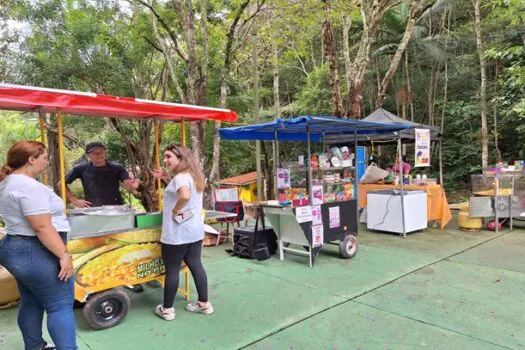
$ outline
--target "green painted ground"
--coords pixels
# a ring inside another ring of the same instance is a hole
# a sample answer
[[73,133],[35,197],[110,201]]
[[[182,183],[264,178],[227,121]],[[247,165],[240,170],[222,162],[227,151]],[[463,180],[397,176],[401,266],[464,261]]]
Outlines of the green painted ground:
[[[429,229],[403,239],[394,235],[364,232],[359,236],[360,250],[353,260],[340,260],[336,246],[325,246],[313,269],[308,268],[305,258],[288,255],[283,263],[276,258],[259,262],[230,257],[225,253],[226,245],[204,249],[204,258],[209,277],[210,294],[216,313],[211,316],[189,314],[182,309],[186,302],[179,297],[176,302],[177,316],[176,321],[166,322],[159,319],[151,311],[162,299],[162,289],[146,286],[146,293],[131,294],[132,307],[125,321],[115,328],[95,332],[88,329],[81,312],[77,309],[77,324],[79,348],[96,350],[139,349],[239,349],[464,349],[525,349],[525,229],[497,234],[490,232],[466,233],[452,229],[445,231]],[[24,349],[16,323],[16,309],[0,310],[0,349],[13,350]]]

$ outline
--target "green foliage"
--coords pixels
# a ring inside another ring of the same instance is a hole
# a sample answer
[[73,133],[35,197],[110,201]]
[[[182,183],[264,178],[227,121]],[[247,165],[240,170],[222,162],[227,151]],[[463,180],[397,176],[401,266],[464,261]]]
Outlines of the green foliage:
[[[161,99],[166,60],[151,44],[157,42],[152,25],[150,11],[134,2],[129,3],[116,0],[7,0],[0,3],[0,81],[154,99]],[[322,25],[326,18],[325,3],[317,0],[268,0],[264,11],[253,24],[243,26],[256,6],[254,1],[243,15],[235,33],[238,37],[227,81],[228,93],[227,106],[239,114],[241,124],[273,119],[275,115],[273,91],[273,64],[278,63],[280,83],[280,102],[282,117],[330,114],[332,110],[328,68],[323,58]],[[478,172],[481,159],[479,96],[480,78],[470,0],[437,0],[417,23],[406,51],[415,121],[427,123],[429,83],[432,69],[437,69],[435,120],[440,123],[441,107],[445,109],[444,163],[447,188],[462,188],[472,172]],[[488,62],[490,150],[494,150],[492,113],[495,106],[497,112],[500,149],[505,160],[525,159],[525,51],[522,38],[525,19],[524,2],[520,0],[493,0],[482,4],[484,54]],[[396,50],[408,19],[408,1],[403,1],[388,12],[380,23],[380,35],[372,46],[373,56],[361,88],[363,107],[369,112],[375,109],[377,86],[389,66],[389,58]],[[242,0],[208,0],[208,44],[209,44],[206,105],[218,107],[225,57],[225,44],[230,27]],[[70,165],[82,158],[84,143],[97,139],[106,142],[110,159],[129,164],[129,157],[120,136],[106,119],[65,116],[64,128],[71,138],[66,138],[66,162]],[[331,16],[338,59],[342,94],[347,96],[342,39],[343,15],[353,21],[349,33],[350,58],[353,62],[362,36],[360,9],[352,0],[331,0]],[[221,142],[220,174],[224,177],[255,170],[254,142]],[[2,130],[1,157],[16,139],[38,137],[37,123],[15,113],[3,113],[0,118]],[[401,103],[395,99],[395,93],[407,84],[404,59],[392,80],[384,106],[396,114],[401,112]],[[183,37],[181,14],[174,10],[174,2],[157,1],[155,8],[177,35]],[[259,85],[260,119],[255,119],[254,112],[252,33],[257,33],[257,64],[260,75]],[[184,91],[186,87],[187,64],[171,50],[174,77]],[[172,142],[180,142],[180,124],[163,124],[162,148]],[[138,123],[124,122],[122,126],[127,137],[138,144],[142,141]],[[282,144],[281,159],[304,153],[304,145]],[[206,123],[206,156],[210,160],[215,136],[213,123]],[[27,30],[23,37],[16,31],[6,31],[7,19],[20,20]],[[180,102],[180,97],[171,79],[163,100]],[[202,61],[200,19],[196,18],[197,62]],[[448,69],[448,103],[443,103],[445,61]],[[432,154],[433,170],[437,169],[437,154]],[[447,28],[447,11],[451,11],[451,28]],[[160,34],[167,35],[166,29],[159,25]],[[272,55],[274,47],[278,50],[277,60]],[[146,147],[151,153],[153,137]],[[181,39],[181,50],[188,50]]]
[[332,110],[329,82],[329,71],[327,65],[322,65],[311,73],[307,79],[308,83],[301,92],[298,97],[298,102],[300,105],[300,114],[311,115],[330,115]]
[[20,115],[20,113],[0,111],[0,130],[2,130],[0,138],[0,164],[5,164],[6,159],[5,158],[8,150],[15,142],[22,140],[36,140],[40,141],[40,131],[37,117],[30,114]]

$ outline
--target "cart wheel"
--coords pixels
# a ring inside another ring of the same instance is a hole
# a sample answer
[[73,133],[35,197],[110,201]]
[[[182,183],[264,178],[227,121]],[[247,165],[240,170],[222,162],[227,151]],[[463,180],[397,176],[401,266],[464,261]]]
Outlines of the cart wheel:
[[109,328],[118,325],[127,315],[130,305],[130,300],[127,294],[121,290],[115,289],[111,289],[94,295],[89,298],[83,310],[84,316],[89,326],[93,329],[99,330]]
[[354,257],[356,254],[358,249],[358,245],[357,238],[353,235],[347,235],[339,244],[339,248],[341,256],[346,259],[350,259]]

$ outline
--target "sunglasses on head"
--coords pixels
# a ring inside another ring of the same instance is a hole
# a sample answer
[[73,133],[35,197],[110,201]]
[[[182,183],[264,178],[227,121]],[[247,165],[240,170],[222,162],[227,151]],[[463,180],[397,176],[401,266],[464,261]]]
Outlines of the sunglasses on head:
[[178,151],[177,153],[178,148],[182,146],[182,144],[178,143],[173,143],[169,145],[168,145],[166,149],[171,151],[173,153],[179,158],[180,158],[180,155]]

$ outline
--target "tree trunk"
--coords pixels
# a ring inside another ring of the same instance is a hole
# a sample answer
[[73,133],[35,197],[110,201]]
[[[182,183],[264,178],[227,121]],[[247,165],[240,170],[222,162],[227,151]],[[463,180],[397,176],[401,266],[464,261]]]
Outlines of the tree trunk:
[[207,12],[208,0],[200,0],[200,11],[201,21],[200,19],[201,27],[201,39],[202,55],[200,67],[201,72],[200,73],[199,93],[198,100],[198,104],[202,106],[207,105],[207,90],[209,57],[208,42],[207,17]]
[[481,78],[480,95],[481,119],[481,132],[482,154],[482,167],[484,168],[488,167],[488,139],[487,116],[486,89],[486,63],[483,54],[482,34],[481,25],[480,0],[473,0],[472,3],[474,7],[475,17],[475,24],[476,42],[480,65],[480,74]]
[[497,123],[498,101],[497,97],[498,95],[497,86],[497,82],[499,78],[499,74],[501,63],[498,59],[495,66],[494,89],[493,115],[493,123],[495,151],[496,151],[497,161],[500,162],[502,158],[501,153],[499,146],[498,133]]
[[380,89],[378,93],[378,98],[376,102],[376,107],[382,107],[384,102],[386,91],[392,77],[396,71],[400,61],[401,61],[404,52],[409,42],[413,32],[419,10],[419,6],[422,0],[413,0],[410,7],[410,16],[403,36],[391,62],[389,68],[382,81]]
[[435,94],[435,88],[437,77],[437,69],[434,64],[432,64],[431,69],[431,78],[429,82],[427,97],[428,119],[428,121],[429,125],[433,126],[434,124],[434,113],[435,97],[434,92]]
[[[440,131],[442,135],[444,133],[445,113],[447,103],[448,85],[449,80],[448,71],[448,57],[445,61],[445,65],[444,70],[445,79],[443,97],[443,101],[441,117],[440,124]],[[448,10],[447,31],[447,37],[450,33],[450,24],[451,10]],[[447,52],[447,46],[448,41],[446,39],[445,44],[445,52]],[[441,156],[441,148],[440,150],[440,158]],[[440,164],[442,162],[441,158],[440,160]],[[441,166],[440,167],[440,171],[442,171]],[[441,147],[441,142],[440,144],[440,149]]]
[[352,72],[353,80],[349,93],[350,105],[351,107],[349,113],[351,117],[358,119],[361,117],[361,89],[364,77],[368,67],[371,46],[377,35],[380,20],[382,19],[387,10],[398,3],[387,0],[374,0],[369,7],[370,0],[361,0],[360,7],[361,17],[363,24],[363,30],[358,52],[352,66]]
[[330,0],[322,0],[325,4],[325,13],[326,17],[323,23],[324,55],[329,66],[330,76],[330,82],[332,102],[332,113],[334,116],[341,117],[346,116],[343,105],[340,87],[339,72],[337,56],[335,44],[333,36],[333,31],[330,17],[331,11],[331,7],[329,3]]
[[57,185],[60,180],[60,170],[58,136],[57,132],[53,131],[57,129],[57,121],[56,114],[51,114],[49,120],[51,124],[51,128],[47,128],[47,134],[48,138],[47,143],[48,151],[48,155],[52,160],[48,171],[49,179],[49,183],[53,188],[56,193],[60,196],[60,189]]
[[[236,29],[243,13],[251,0],[247,0],[240,5],[235,17],[229,30],[226,43],[225,50],[224,66],[221,75],[220,100],[220,108],[226,108],[228,88],[228,77],[230,73],[232,58],[234,54],[233,44],[234,44]],[[214,134],[212,162],[209,178],[210,183],[214,183],[220,179],[220,145],[219,130],[223,124],[219,121],[216,121],[214,127]],[[212,202],[214,197],[211,196]]]
[[274,99],[275,117],[279,119],[281,115],[280,100],[280,85],[279,62],[279,56],[277,44],[275,42],[272,44],[273,54],[272,70],[273,76],[273,95]]
[[408,103],[410,107],[411,117],[410,121],[414,122],[414,108],[412,95],[411,84],[411,80],[408,62],[408,55],[409,54],[405,53],[405,71],[406,75],[407,95]]
[[[353,78],[352,73],[353,73],[351,65],[352,63],[350,58],[349,39],[349,31],[351,27],[352,21],[347,15],[343,15],[343,49],[345,68],[345,74],[348,91],[350,91],[352,87]],[[350,100],[348,100],[345,109],[349,112],[351,107],[350,104]]]

